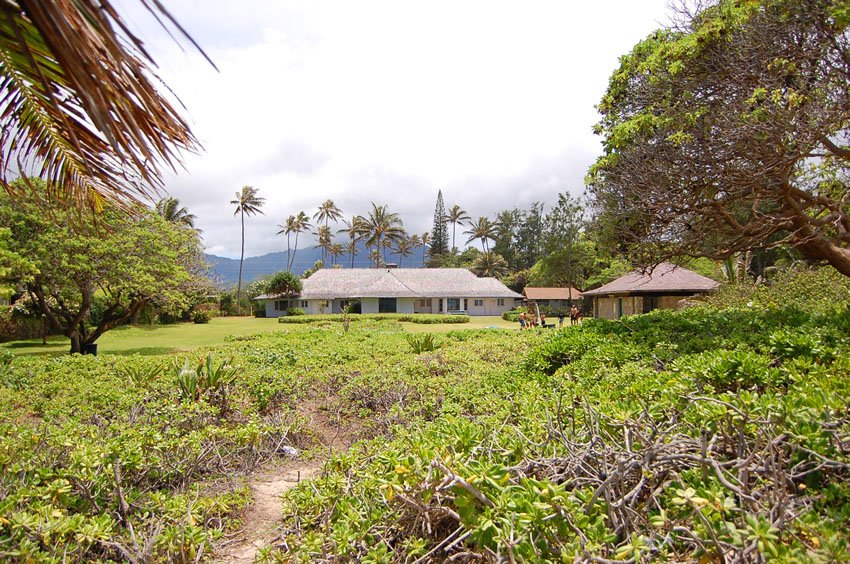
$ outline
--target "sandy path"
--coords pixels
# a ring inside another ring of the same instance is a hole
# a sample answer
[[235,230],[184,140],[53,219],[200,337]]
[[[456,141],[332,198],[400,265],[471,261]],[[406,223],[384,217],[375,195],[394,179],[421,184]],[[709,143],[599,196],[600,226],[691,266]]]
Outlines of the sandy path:
[[322,467],[316,462],[297,462],[276,468],[265,468],[252,477],[250,484],[254,500],[243,515],[241,532],[219,552],[216,562],[230,564],[253,563],[259,549],[273,543],[276,538],[276,528],[281,519],[282,502],[280,497],[284,492],[298,484],[300,480],[308,479],[317,475]]
[[[242,528],[236,536],[218,549],[215,561],[226,564],[254,563],[258,550],[275,542],[277,535],[277,527],[281,520],[282,503],[280,497],[284,492],[298,484],[300,480],[311,479],[319,474],[325,457],[320,454],[321,460],[304,461],[294,460],[271,466],[264,467],[251,477],[249,484],[252,490],[253,502],[245,511],[242,518]],[[320,451],[324,449],[326,457],[335,452],[343,452],[354,442],[355,429],[350,428],[344,431],[340,427],[338,416],[321,408],[328,402],[305,401],[299,407],[299,411],[310,419],[308,427],[315,433]]]

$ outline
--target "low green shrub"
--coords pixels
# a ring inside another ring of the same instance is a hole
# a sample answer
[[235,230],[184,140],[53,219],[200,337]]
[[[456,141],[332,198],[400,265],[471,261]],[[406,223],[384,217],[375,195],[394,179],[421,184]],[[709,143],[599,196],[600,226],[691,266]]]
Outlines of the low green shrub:
[[[301,316],[305,315],[305,313],[303,309],[298,307],[291,307],[286,310],[287,316],[292,317],[297,316]],[[282,316],[281,319],[283,319]]]
[[[358,314],[354,313],[349,315],[352,323],[363,321],[380,321],[385,320],[401,322],[408,322],[418,324],[457,324],[468,323],[470,319],[468,315],[412,314],[387,313],[381,314]],[[332,314],[330,315],[306,315],[297,317],[283,316],[278,318],[278,323],[294,323],[298,324],[324,322],[344,322],[344,314]]]
[[209,311],[201,310],[196,310],[192,312],[192,321],[196,324],[204,324],[209,323],[212,316]]

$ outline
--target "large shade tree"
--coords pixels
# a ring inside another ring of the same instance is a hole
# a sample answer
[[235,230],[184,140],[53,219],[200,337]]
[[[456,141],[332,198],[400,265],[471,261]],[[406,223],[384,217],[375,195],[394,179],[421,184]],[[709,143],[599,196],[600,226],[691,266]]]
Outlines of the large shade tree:
[[[8,179],[27,174],[48,180],[48,197],[98,209],[107,201],[130,210],[129,200],[147,196],[161,185],[161,170],[178,164],[180,151],[199,147],[187,124],[175,107],[157,91],[158,78],[152,73],[153,62],[141,39],[132,34],[109,0],[17,0],[2,3],[0,23],[0,183],[9,190],[31,190],[33,183],[9,184]],[[192,41],[158,0],[138,0],[162,25],[176,28],[176,34]]]
[[236,199],[230,201],[230,205],[235,205],[234,216],[239,214],[241,221],[241,249],[237,293],[237,309],[241,315],[241,293],[244,256],[245,228],[245,215],[263,214],[262,209],[265,199],[258,196],[257,189],[250,186],[243,186],[241,190],[235,193]]
[[141,207],[130,214],[108,206],[96,218],[89,214],[80,214],[42,200],[4,197],[0,203],[0,226],[9,230],[12,248],[25,257],[34,270],[5,272],[7,281],[24,288],[52,330],[66,335],[71,341],[71,352],[82,352],[87,344],[92,344],[105,332],[129,320],[146,305],[153,304],[167,311],[176,312],[190,305],[193,294],[204,289],[200,275],[203,270],[202,252],[197,232],[167,221],[151,210]]
[[589,187],[611,239],[640,262],[653,262],[676,255],[706,256],[722,259],[740,251],[791,244],[809,259],[825,261],[850,277],[850,180],[848,176],[850,125],[850,11],[845,0],[720,0],[705,4],[695,13],[683,15],[677,26],[655,32],[623,57],[599,106],[603,118],[596,129],[604,138],[604,152],[589,173]]

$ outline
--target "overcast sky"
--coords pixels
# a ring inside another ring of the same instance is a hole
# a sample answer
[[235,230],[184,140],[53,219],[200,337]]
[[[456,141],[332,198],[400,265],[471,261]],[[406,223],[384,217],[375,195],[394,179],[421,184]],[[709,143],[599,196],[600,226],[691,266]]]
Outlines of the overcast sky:
[[166,177],[166,189],[198,217],[196,226],[203,230],[208,253],[239,258],[239,223],[229,202],[243,185],[253,185],[266,200],[265,215],[249,218],[246,228],[246,257],[287,249],[284,237],[274,235],[287,216],[303,210],[312,215],[323,200],[331,197],[347,216],[365,213],[373,200],[400,214],[409,233],[421,233],[431,228],[437,189],[442,189],[447,208],[458,203],[473,217],[493,215],[504,208],[529,206],[534,201],[553,202],[559,192],[582,193],[584,173],[602,149],[591,129],[598,119],[595,108],[622,53],[669,20],[668,0],[525,1],[285,0],[168,0],[165,4],[221,70],[215,72],[195,51],[181,49],[129,0],[118,3],[161,67],[158,74],[186,105],[186,116],[205,151],[184,157],[185,169]]

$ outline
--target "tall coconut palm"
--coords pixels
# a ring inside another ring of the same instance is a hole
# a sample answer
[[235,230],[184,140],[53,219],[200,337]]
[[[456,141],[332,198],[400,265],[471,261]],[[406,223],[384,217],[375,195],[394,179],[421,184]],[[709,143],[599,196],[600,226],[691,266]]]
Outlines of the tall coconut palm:
[[257,195],[257,189],[250,186],[243,186],[241,191],[235,193],[236,199],[230,201],[230,204],[236,206],[234,216],[238,214],[241,218],[241,248],[240,263],[237,293],[237,311],[241,316],[241,289],[244,255],[245,227],[245,215],[263,214],[261,209],[264,204],[265,199]]
[[387,205],[378,206],[372,201],[372,210],[369,211],[364,228],[364,232],[368,234],[366,238],[366,246],[373,246],[383,251],[382,258],[384,263],[386,263],[385,247],[383,245],[385,240],[396,242],[404,238],[406,234],[402,226],[402,222],[397,213],[389,212]]
[[[297,216],[289,216],[284,225],[278,225],[282,228],[276,234],[286,234],[288,246],[287,261],[287,270],[291,272],[294,261],[296,257],[298,241],[298,235],[303,232],[308,231],[311,227],[309,219],[305,212],[300,211]],[[292,233],[295,233],[295,245],[290,257],[289,248],[289,238]]]
[[471,219],[467,212],[460,207],[459,205],[455,204],[450,209],[446,215],[446,220],[453,225],[452,242],[452,249],[456,250],[455,240],[456,226],[458,224]]
[[319,207],[317,213],[313,215],[313,219],[317,221],[317,223],[324,221],[326,226],[330,220],[335,222],[342,218],[342,210],[336,206],[332,200],[326,199]]
[[404,239],[397,240],[393,249],[399,256],[399,267],[403,266],[403,261],[404,257],[411,256],[413,253],[413,246],[410,239]]
[[412,249],[415,254],[415,250],[423,246],[421,240],[420,234],[412,234],[409,239]]
[[422,267],[426,266],[425,265],[426,255],[429,255],[430,253],[431,233],[426,231],[422,234],[420,238],[421,244],[423,248],[422,263]]
[[357,253],[357,242],[362,239],[365,232],[365,218],[359,215],[355,215],[350,221],[343,219],[342,222],[345,227],[337,231],[338,234],[346,234],[350,240],[346,247],[350,255],[350,268],[354,268],[354,257]]
[[331,262],[332,266],[336,265],[336,259],[341,256],[345,254],[347,249],[342,244],[337,242],[338,243],[332,243],[328,248],[328,252],[331,257]]
[[[342,216],[342,210],[336,206],[331,199],[327,199],[318,207],[318,211],[312,216],[318,226],[319,223],[324,222],[325,227],[328,227],[329,221],[337,222]],[[326,254],[326,248],[322,247],[322,260],[324,265]]]
[[276,234],[280,235],[285,234],[287,238],[287,254],[286,267],[288,271],[291,260],[291,233],[293,233],[296,219],[295,215],[289,215],[283,224],[278,224],[279,230]]
[[155,212],[169,222],[179,224],[194,229],[194,223],[196,216],[189,213],[185,206],[180,206],[179,199],[172,197],[166,197],[159,200],[155,206]]
[[489,250],[488,240],[496,240],[497,228],[487,217],[481,216],[477,223],[469,222],[470,229],[462,233],[470,235],[467,244],[477,239],[481,241],[484,252],[488,254]]
[[[189,126],[172,104],[156,90],[159,80],[151,69],[155,64],[139,38],[132,34],[109,0],[20,0],[4,3],[0,23],[0,82],[2,141],[0,145],[0,184],[8,188],[7,179],[32,173],[46,180],[53,198],[73,201],[79,207],[101,208],[105,200],[125,209],[132,209],[130,201],[146,198],[162,185],[162,167],[172,168],[180,162],[179,152],[199,148]],[[180,35],[195,44],[159,1],[143,0],[138,2],[162,24],[174,24]]]
[[330,245],[332,244],[332,237],[330,228],[326,225],[319,226],[315,233],[317,236],[318,243],[316,247],[322,249],[322,258],[321,260],[323,268],[326,266],[326,259]]

